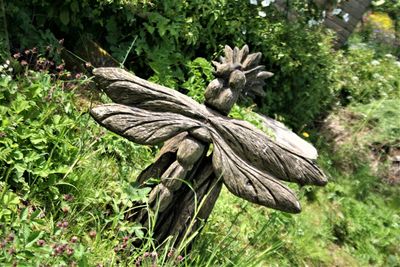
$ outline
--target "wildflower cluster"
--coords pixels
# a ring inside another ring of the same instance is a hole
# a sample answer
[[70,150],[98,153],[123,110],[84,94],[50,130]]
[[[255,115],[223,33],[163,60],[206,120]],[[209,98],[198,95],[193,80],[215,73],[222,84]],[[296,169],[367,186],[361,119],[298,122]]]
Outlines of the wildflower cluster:
[[3,64],[0,64],[0,75],[1,79],[4,79],[11,80],[13,71],[13,66],[12,68],[10,60],[6,60]]
[[49,45],[42,49],[35,47],[28,49],[24,49],[14,50],[12,57],[12,59],[17,67],[14,74],[22,73],[28,70],[32,70],[40,72],[47,72],[54,78],[64,80],[76,80],[87,79],[87,76],[81,71],[88,72],[93,68],[91,64],[87,62],[81,66],[79,72],[75,65],[69,64],[67,71],[67,65],[63,58],[63,40],[60,40],[57,47]]
[[[271,4],[275,2],[275,0],[262,0],[260,3],[261,6],[263,7],[267,7],[271,5]],[[262,17],[266,17],[266,15],[267,15],[265,11],[261,10],[259,10],[258,13],[259,16]],[[256,0],[250,0],[250,4],[254,5],[258,5],[258,1]]]
[[24,68],[28,68],[37,71],[46,71],[53,74],[59,74],[63,72],[65,67],[65,63],[60,59],[62,41],[60,41],[60,46],[55,48],[49,44],[45,49],[39,49],[36,47],[29,49],[25,49],[15,50],[12,57]]

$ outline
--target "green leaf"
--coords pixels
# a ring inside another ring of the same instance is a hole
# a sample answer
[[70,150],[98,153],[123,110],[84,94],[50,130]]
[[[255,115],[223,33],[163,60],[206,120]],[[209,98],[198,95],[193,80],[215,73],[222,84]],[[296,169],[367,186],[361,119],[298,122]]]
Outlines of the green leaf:
[[20,202],[20,201],[19,197],[15,194],[11,192],[7,192],[4,196],[3,198],[3,202],[5,206],[9,207],[10,206],[15,206],[19,204]]
[[60,20],[64,25],[68,25],[70,20],[69,14],[69,10],[66,8],[64,8],[60,13]]
[[36,219],[37,217],[41,212],[38,208],[37,210],[36,210],[31,214],[30,219],[32,221]]
[[79,267],[87,267],[89,266],[88,261],[86,257],[86,256],[83,255],[78,264]]
[[53,124],[57,125],[58,123],[59,125],[62,117],[60,115],[56,114],[57,115],[54,115],[52,119],[53,119]]
[[31,230],[27,224],[21,224],[22,226],[22,231],[24,238],[25,242],[27,242],[29,237],[31,234]]
[[23,95],[18,95],[16,99],[12,102],[11,107],[12,110],[17,114],[18,114],[25,110],[28,110],[31,106],[29,101],[25,100],[25,96]]
[[71,11],[75,13],[78,13],[79,11],[79,7],[78,0],[74,0],[76,1],[72,1],[70,7],[71,7]]
[[17,150],[12,153],[12,157],[16,160],[20,160],[23,159],[23,153],[21,151]]
[[31,232],[28,237],[27,239],[27,243],[26,247],[30,247],[31,246],[39,239],[43,236],[43,232],[41,231],[34,231],[36,232]]
[[155,29],[154,27],[146,23],[144,25],[147,30],[150,34],[153,34]]
[[84,254],[84,250],[85,252],[84,246],[81,244],[80,244],[76,247],[75,252],[74,254],[75,258],[80,259]]
[[29,211],[28,208],[24,208],[21,212],[20,217],[21,221],[25,221],[27,220]]
[[26,165],[21,163],[17,163],[19,164],[15,164],[14,169],[16,173],[17,178],[21,178],[24,173],[26,170]]

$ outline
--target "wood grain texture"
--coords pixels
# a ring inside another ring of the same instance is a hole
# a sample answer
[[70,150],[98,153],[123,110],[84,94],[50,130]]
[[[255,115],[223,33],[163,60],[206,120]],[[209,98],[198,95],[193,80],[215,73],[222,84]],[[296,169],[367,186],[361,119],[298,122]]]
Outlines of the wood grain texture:
[[151,111],[159,111],[159,107],[164,111],[173,112],[187,116],[204,118],[203,113],[206,108],[189,97],[169,88],[144,80],[124,70],[117,68],[98,68],[93,71],[96,80],[104,92],[116,103],[139,108]]
[[276,143],[259,129],[247,122],[231,119],[219,118],[215,117],[210,121],[219,135],[214,136],[214,140],[220,136],[226,142],[233,152],[247,162],[252,164],[256,168],[277,179],[294,182],[304,185],[305,184],[324,185],[327,183],[327,179],[312,160],[306,158],[300,154],[296,154],[296,151],[283,147]]
[[[133,78],[128,81],[110,83],[107,88],[113,94],[119,90],[125,93],[124,97],[113,97],[115,101],[130,105],[110,104],[94,108],[91,113],[98,122],[107,128],[135,142],[142,144],[154,144],[165,141],[179,133],[201,129],[204,135],[211,137],[211,141],[215,147],[213,162],[215,174],[222,177],[223,181],[233,193],[250,201],[272,208],[290,212],[298,212],[300,207],[293,193],[277,180],[295,182],[302,185],[306,184],[323,185],[327,183],[327,179],[313,161],[313,158],[289,147],[280,145],[249,123],[228,118],[195,102],[188,104],[190,101],[184,96],[175,97],[177,92],[171,93],[169,88],[157,86],[153,88],[142,86],[143,83],[132,82]],[[170,173],[185,173],[190,170],[192,164],[187,164],[186,170],[169,170]],[[112,75],[107,75],[104,68],[101,73],[105,77],[115,77],[117,71],[112,70]],[[153,105],[147,103],[155,103],[162,98],[165,105]],[[128,99],[125,95],[135,95],[135,100]],[[125,73],[122,77],[129,77]],[[184,162],[183,157],[180,162]]]
[[152,145],[161,143],[184,131],[201,127],[202,123],[179,114],[167,112],[157,112],[139,108],[117,104],[108,104],[93,108],[90,112],[93,118],[100,124],[106,128],[136,143],[148,145]]
[[171,236],[177,244],[202,228],[212,210],[224,182],[230,192],[251,202],[287,212],[296,213],[300,212],[301,208],[294,192],[287,187],[282,180],[304,184],[324,185],[328,180],[314,162],[317,155],[315,150],[282,125],[264,117],[264,124],[271,128],[278,136],[276,142],[254,126],[247,122],[231,119],[226,116],[240,95],[249,93],[262,95],[265,79],[273,75],[258,65],[261,57],[260,53],[250,54],[247,45],[241,49],[225,46],[225,55],[220,62],[213,62],[216,67],[216,78],[208,86],[205,92],[205,105],[201,105],[190,98],[171,89],[146,81],[118,68],[100,68],[94,70],[95,79],[104,92],[116,103],[103,105],[93,108],[90,113],[97,122],[108,129],[136,143],[150,145],[165,143],[154,163],[147,167],[138,177],[138,182],[144,185],[149,178],[160,178],[160,183],[151,185],[152,189],[149,195],[148,204],[151,210],[158,213],[156,222],[150,226],[149,210],[143,209],[129,217],[139,222],[145,227],[153,227],[154,237],[161,243]]
[[278,180],[250,165],[235,153],[232,150],[223,140],[224,139],[217,138],[214,143],[213,164],[214,170],[217,177],[223,177],[224,184],[226,185],[230,192],[251,202],[287,212],[297,213],[301,211],[300,205],[296,198],[295,194]]

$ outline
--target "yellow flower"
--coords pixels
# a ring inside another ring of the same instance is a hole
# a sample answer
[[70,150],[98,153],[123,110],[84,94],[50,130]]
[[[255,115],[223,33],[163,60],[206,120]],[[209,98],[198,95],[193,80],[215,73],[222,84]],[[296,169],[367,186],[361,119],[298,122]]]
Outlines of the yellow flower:
[[379,28],[385,31],[390,31],[394,30],[394,23],[387,13],[379,12],[375,12],[369,15],[369,20]]
[[308,138],[310,136],[309,133],[305,132],[303,132],[302,135],[306,138]]

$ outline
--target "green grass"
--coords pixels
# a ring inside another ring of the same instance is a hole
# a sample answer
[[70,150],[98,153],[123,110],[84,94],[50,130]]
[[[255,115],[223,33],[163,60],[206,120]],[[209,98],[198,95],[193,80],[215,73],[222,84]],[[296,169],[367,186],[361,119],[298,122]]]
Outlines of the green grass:
[[[88,116],[88,110],[93,101],[107,101],[90,89],[88,79],[62,81],[45,73],[25,72],[17,77],[6,75],[0,79],[0,206],[0,263],[7,266],[17,262],[19,266],[60,266],[64,265],[95,266],[100,263],[106,266],[133,266],[139,256],[143,258],[142,266],[151,266],[155,262],[160,266],[314,266],[400,266],[399,188],[386,185],[370,171],[367,162],[352,165],[352,169],[342,169],[340,162],[353,160],[356,151],[347,150],[347,154],[333,153],[324,140],[320,139],[320,164],[332,179],[325,188],[308,187],[297,188],[304,211],[298,215],[290,215],[251,204],[223,190],[211,217],[194,244],[192,251],[186,255],[183,250],[175,252],[174,256],[168,257],[171,244],[166,244],[163,248],[157,247],[141,226],[126,219],[125,215],[136,208],[135,203],[146,203],[147,189],[138,189],[134,182],[137,175],[154,157],[156,149],[131,143],[101,128]],[[396,144],[395,118],[398,114],[396,99],[349,108],[365,119],[350,125],[355,132],[368,128],[367,135],[357,140],[363,144],[373,141]],[[144,239],[143,246],[136,248],[131,245],[135,238]],[[143,257],[152,252],[157,252],[157,258]],[[246,109],[240,111],[241,116],[246,117]],[[176,257],[185,256],[181,262]],[[59,225],[67,221],[69,226]],[[78,97],[84,92],[86,98]],[[73,237],[77,237],[77,242],[73,242]]]
[[[359,104],[351,106],[350,110],[362,117],[359,122],[354,125],[352,129],[353,133],[362,132],[364,133],[360,142],[366,144],[379,144],[400,147],[400,120],[399,122],[400,114],[400,98],[393,98],[391,99],[385,98],[365,105]],[[372,128],[372,131],[368,130]]]

